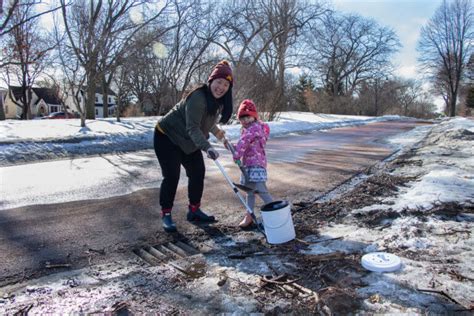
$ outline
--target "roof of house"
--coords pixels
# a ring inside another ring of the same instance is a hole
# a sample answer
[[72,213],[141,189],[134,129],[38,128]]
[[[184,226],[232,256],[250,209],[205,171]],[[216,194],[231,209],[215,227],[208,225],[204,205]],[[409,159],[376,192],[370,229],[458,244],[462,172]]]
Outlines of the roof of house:
[[15,97],[16,100],[20,99],[22,94],[22,87],[13,86],[9,86],[9,88],[12,92],[14,97]]
[[[57,96],[54,89],[48,88],[32,88],[33,92],[37,95],[38,99],[38,103],[42,98],[47,104],[55,104],[60,105],[61,103],[60,99]],[[22,93],[22,87],[16,86],[9,86],[9,87],[12,91],[15,98],[17,100],[21,97]]]
[[[103,94],[102,87],[98,86],[96,86],[95,91],[95,93],[103,95],[101,94]],[[111,96],[116,96],[115,92],[109,88],[108,91],[108,95]],[[83,92],[85,93],[87,89],[87,86],[82,86],[81,90],[85,91]]]
[[[103,107],[103,103],[95,103],[95,106],[98,107]],[[115,107],[115,104],[108,104],[108,108],[112,108]]]
[[[102,88],[100,87],[96,87],[96,91],[95,92],[99,94],[103,94]],[[116,96],[116,95],[109,87],[108,91],[108,95],[111,96]]]
[[33,88],[33,90],[38,97],[39,99],[38,101],[42,99],[48,104],[56,104],[60,105],[61,103],[60,99],[57,96],[54,89],[46,88]]

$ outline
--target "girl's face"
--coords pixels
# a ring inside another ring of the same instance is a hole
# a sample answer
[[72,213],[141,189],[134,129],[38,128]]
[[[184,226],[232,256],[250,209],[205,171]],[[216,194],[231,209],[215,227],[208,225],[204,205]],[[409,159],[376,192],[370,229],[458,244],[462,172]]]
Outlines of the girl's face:
[[251,116],[243,116],[239,118],[240,123],[244,126],[248,126],[250,124],[255,121],[255,118]]
[[212,94],[214,98],[218,99],[222,97],[226,94],[229,89],[231,83],[227,80],[222,78],[217,78],[212,81],[210,85],[210,89]]

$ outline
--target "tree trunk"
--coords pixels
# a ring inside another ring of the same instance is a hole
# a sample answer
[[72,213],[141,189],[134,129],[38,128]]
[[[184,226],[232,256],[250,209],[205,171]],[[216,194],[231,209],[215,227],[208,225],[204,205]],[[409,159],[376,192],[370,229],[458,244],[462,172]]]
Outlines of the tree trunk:
[[108,116],[108,86],[104,76],[101,81],[102,85],[103,107],[103,118],[107,118]]
[[449,116],[452,117],[456,116],[456,105],[457,95],[453,93],[450,98],[449,103]]
[[27,98],[26,102],[27,106],[27,119],[30,120],[31,120],[33,116],[32,115],[31,107],[32,99],[32,89],[31,87],[27,89]]
[[21,117],[22,120],[28,120],[32,118],[31,109],[30,105],[31,101],[32,93],[31,88],[29,88],[24,85],[22,87],[22,95],[20,99],[22,102],[22,107],[23,109]]
[[88,75],[87,94],[85,107],[86,115],[86,119],[95,119],[95,101],[96,79],[96,72],[92,70],[91,70]]
[[118,93],[117,101],[116,106],[116,111],[115,113],[117,121],[118,122],[122,121],[120,120],[120,116],[121,102],[122,104],[121,99],[121,90],[119,90]]

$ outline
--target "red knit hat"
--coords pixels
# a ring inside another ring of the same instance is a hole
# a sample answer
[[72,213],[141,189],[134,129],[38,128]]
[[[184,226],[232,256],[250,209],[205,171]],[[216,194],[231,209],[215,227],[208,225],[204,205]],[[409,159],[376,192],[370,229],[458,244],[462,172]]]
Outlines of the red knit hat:
[[249,99],[244,99],[239,106],[237,116],[239,119],[243,116],[251,116],[258,120],[258,115],[256,107],[253,101]]
[[233,82],[233,79],[232,70],[228,62],[229,61],[223,60],[218,63],[213,69],[208,79],[208,83],[215,79],[220,78],[221,78],[225,79],[229,81],[232,86]]

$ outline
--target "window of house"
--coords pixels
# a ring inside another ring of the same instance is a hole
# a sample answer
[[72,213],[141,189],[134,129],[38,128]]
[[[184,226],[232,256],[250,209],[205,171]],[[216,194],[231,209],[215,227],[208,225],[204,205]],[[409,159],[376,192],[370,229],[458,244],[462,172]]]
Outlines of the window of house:
[[58,106],[51,106],[50,108],[50,112],[58,112],[59,110]]
[[98,116],[99,114],[99,113],[98,109],[95,109],[95,115]]
[[95,102],[98,103],[99,102],[99,98],[97,95],[95,98]]

